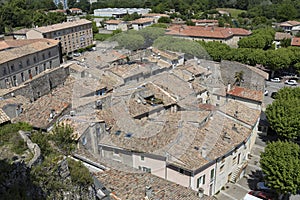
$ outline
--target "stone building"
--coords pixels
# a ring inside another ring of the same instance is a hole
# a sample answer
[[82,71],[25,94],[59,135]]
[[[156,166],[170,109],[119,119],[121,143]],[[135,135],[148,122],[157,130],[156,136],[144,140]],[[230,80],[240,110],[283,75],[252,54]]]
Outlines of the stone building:
[[32,39],[30,40],[8,40],[0,42],[0,88],[8,88],[12,87],[17,86],[21,83],[33,78],[35,76],[48,69],[59,67],[61,62],[61,51],[59,41],[54,40],[50,39]]
[[48,38],[58,40],[61,42],[62,50],[63,53],[69,54],[82,48],[85,48],[93,44],[92,22],[86,19],[83,19],[70,22],[65,22],[48,26],[39,27],[31,30],[26,33],[27,39],[44,38]]

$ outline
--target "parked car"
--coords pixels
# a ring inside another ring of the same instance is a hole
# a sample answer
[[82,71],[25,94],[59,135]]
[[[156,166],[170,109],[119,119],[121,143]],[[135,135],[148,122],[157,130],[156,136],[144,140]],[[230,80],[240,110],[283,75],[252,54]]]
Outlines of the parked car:
[[279,84],[280,80],[279,78],[274,78],[269,80],[272,82],[278,82]]
[[271,98],[276,99],[277,92],[272,92],[271,94]]
[[298,84],[296,80],[287,80],[286,79],[285,84],[293,86],[296,86]]
[[78,57],[81,56],[81,53],[74,53],[73,55],[74,57]]
[[257,184],[257,188],[256,186],[257,190],[259,190],[270,191],[271,189],[267,186],[266,186],[265,182],[258,182]]
[[273,193],[262,191],[251,191],[247,193],[249,194],[263,200],[273,200],[277,199],[277,197],[276,199],[277,195]]

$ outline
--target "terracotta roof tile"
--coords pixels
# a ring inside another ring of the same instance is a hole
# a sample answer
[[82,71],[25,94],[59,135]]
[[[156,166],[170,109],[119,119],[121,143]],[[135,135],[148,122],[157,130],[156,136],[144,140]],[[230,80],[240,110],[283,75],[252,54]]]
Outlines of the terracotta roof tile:
[[120,20],[108,20],[103,23],[108,24],[119,24],[123,22]]
[[292,37],[291,46],[300,46],[300,37],[294,37],[293,39]]
[[251,32],[247,30],[240,28],[232,28],[212,27],[192,26],[186,26],[174,25],[167,29],[166,35],[174,35],[187,36],[205,38],[213,38],[224,39],[239,35],[242,36],[247,36],[251,34]]
[[0,124],[2,124],[6,122],[10,121],[10,119],[4,111],[0,108]]
[[143,24],[151,22],[153,22],[154,19],[152,18],[141,18],[137,19],[133,21],[130,22],[133,24]]
[[6,46],[8,44],[10,48],[4,51],[0,51],[0,55],[1,61],[0,59],[0,64],[8,62],[8,61],[16,59],[23,56],[32,54],[58,45],[59,41],[51,39],[35,39],[31,40],[18,40],[6,41]]
[[35,30],[42,33],[46,33],[54,31],[61,30],[67,28],[75,27],[80,25],[91,24],[92,22],[88,20],[84,19],[79,19],[81,20],[78,20],[70,22],[64,22],[59,24],[55,24],[47,26],[40,27],[33,29]]
[[228,92],[226,93],[233,96],[237,96],[238,97],[252,100],[260,102],[262,102],[263,98],[263,92],[261,91],[253,90],[241,87],[235,86]]

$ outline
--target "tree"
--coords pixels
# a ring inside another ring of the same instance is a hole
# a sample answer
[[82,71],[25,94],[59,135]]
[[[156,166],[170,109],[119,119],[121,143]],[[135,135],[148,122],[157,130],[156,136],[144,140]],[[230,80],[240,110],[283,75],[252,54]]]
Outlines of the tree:
[[130,31],[127,33],[121,33],[116,35],[111,38],[111,40],[117,41],[119,45],[119,47],[124,48],[131,50],[136,50],[140,48],[144,45],[145,41],[143,37],[135,32],[138,32],[136,31]]
[[244,71],[238,71],[240,72],[236,72],[234,77],[235,79],[235,83],[233,84],[237,84],[239,87],[241,83],[242,82],[244,81],[243,77],[244,75]]
[[263,173],[266,174],[265,179],[269,187],[275,190],[279,194],[285,194],[289,193],[295,194],[300,188],[300,149],[299,145],[291,142],[284,141],[278,141],[276,142],[271,142],[265,147],[265,151],[261,153],[261,157],[260,162]]
[[70,155],[75,148],[75,146],[76,142],[72,139],[73,129],[68,125],[63,125],[57,124],[59,125],[55,125],[52,131],[53,135],[52,139],[56,144],[61,151],[66,155]]
[[158,19],[158,23],[171,23],[171,19],[168,17],[161,17]]
[[206,50],[198,43],[191,40],[175,38],[168,36],[162,36],[160,37],[154,41],[153,46],[159,49],[180,52],[187,54],[185,56],[192,58],[195,56],[199,58],[208,58],[210,57]]
[[266,110],[266,114],[271,127],[281,137],[287,139],[297,139],[300,135],[300,114],[299,116],[300,110],[300,88],[298,87],[294,88],[286,87],[278,91],[275,99],[272,104],[269,105]]

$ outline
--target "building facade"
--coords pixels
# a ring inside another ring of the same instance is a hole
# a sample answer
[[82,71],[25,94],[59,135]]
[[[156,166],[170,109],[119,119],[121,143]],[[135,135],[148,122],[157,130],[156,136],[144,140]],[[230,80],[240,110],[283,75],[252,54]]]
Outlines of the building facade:
[[35,76],[48,69],[59,67],[61,62],[61,53],[59,41],[54,40],[50,39],[34,39],[31,40],[3,41],[7,44],[8,48],[0,50],[0,57],[3,58],[0,62],[0,88],[8,88],[17,86],[23,82],[30,79]]
[[28,39],[43,38],[55,39],[61,42],[62,52],[66,54],[70,54],[80,49],[85,48],[93,44],[92,22],[84,19],[74,21],[70,22],[65,22],[60,24],[56,24],[48,26],[41,27],[33,29],[27,32],[26,35]]

